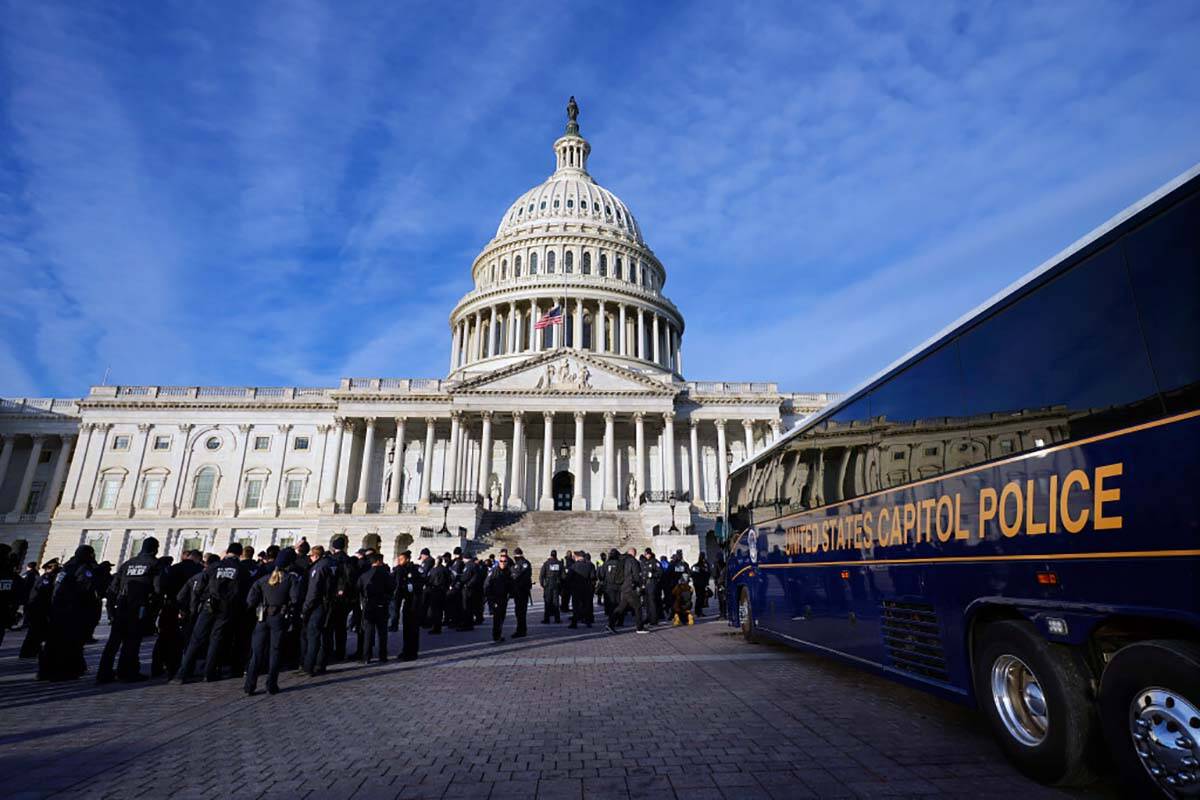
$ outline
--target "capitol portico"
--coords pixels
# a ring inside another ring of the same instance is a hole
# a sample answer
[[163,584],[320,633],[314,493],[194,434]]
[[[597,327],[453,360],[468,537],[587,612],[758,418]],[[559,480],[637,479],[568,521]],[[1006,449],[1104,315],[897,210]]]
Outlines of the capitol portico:
[[[834,398],[829,394],[782,394],[774,383],[686,381],[683,372],[684,314],[664,295],[668,271],[646,244],[636,219],[620,199],[597,184],[588,171],[590,144],[580,135],[573,99],[565,133],[554,144],[555,172],[515,201],[471,267],[473,286],[449,314],[449,373],[445,379],[343,378],[337,388],[150,386],[96,386],[82,400],[5,400],[0,407],[0,540],[29,539],[31,556],[62,557],[83,541],[95,544],[100,560],[121,561],[148,535],[158,536],[172,556],[185,549],[218,550],[233,539],[261,548],[305,538],[316,544],[345,531],[355,544],[380,546],[388,557],[403,547],[488,547],[502,527],[519,542],[522,526],[553,521],[549,513],[571,511],[559,545],[571,545],[572,528],[593,525],[592,547],[611,528],[615,546],[642,535],[659,550],[682,548],[693,557],[715,524],[729,466],[762,448],[792,425]],[[536,324],[562,315],[560,324]]]

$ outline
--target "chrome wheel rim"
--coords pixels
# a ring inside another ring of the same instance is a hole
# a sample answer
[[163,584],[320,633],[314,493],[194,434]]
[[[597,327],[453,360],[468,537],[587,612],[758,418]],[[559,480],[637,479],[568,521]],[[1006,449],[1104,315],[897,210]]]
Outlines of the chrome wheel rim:
[[1033,747],[1042,743],[1047,735],[1049,720],[1044,692],[1036,676],[1024,661],[1012,655],[1001,655],[993,662],[991,673],[991,686],[992,698],[1000,719],[1010,736],[1023,745]]
[[1139,759],[1151,778],[1169,797],[1200,797],[1200,709],[1180,694],[1161,687],[1151,687],[1138,691],[1130,705],[1129,726],[1133,745]]

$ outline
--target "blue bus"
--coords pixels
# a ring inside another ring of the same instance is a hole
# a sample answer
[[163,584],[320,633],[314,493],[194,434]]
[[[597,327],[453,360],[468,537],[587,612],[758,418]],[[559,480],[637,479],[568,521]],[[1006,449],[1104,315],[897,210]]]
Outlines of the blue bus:
[[1200,795],[1200,326],[1200,171],[1198,166],[1140,202],[733,470],[726,487],[725,523],[730,533],[728,583],[731,622],[750,640],[762,637],[825,653],[980,709],[1012,763],[1041,782],[1069,785],[1090,780],[1101,761],[1114,762],[1134,797]]

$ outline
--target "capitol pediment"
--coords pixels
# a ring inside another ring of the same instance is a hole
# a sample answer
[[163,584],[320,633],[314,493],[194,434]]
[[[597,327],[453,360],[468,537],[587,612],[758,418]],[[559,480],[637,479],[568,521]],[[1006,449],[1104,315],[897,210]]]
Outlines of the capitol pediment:
[[586,353],[561,349],[538,354],[517,364],[467,381],[452,390],[453,395],[489,394],[530,394],[555,396],[636,395],[672,396],[676,393],[672,386]]

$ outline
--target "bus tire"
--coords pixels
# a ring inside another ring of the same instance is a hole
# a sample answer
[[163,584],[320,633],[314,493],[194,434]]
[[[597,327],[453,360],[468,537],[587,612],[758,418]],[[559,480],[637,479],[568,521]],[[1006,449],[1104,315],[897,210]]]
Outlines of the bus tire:
[[748,589],[743,586],[739,591],[739,620],[742,634],[745,640],[750,643],[756,643],[757,639],[751,603]]
[[1112,757],[1132,797],[1174,796],[1196,790],[1200,782],[1200,678],[1200,646],[1194,643],[1172,640],[1149,640],[1126,645],[1111,658],[1102,675],[1100,686],[1100,714],[1105,735]]
[[1098,727],[1094,709],[1088,695],[1088,680],[1082,667],[1068,647],[1045,642],[1029,623],[1005,619],[987,625],[977,634],[973,661],[974,683],[978,703],[1006,756],[1025,775],[1047,784],[1072,785],[1086,782],[1092,778],[1087,759]]

